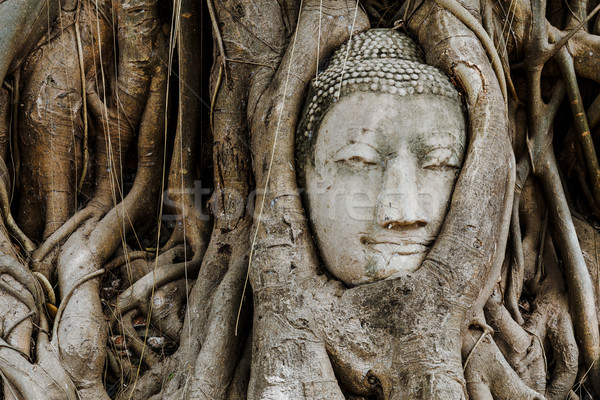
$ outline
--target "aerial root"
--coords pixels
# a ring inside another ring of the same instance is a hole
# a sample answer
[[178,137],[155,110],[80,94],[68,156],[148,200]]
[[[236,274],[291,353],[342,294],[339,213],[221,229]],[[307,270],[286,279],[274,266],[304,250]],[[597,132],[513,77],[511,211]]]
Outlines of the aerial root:
[[[27,355],[7,344],[4,340],[0,339],[0,370],[7,381],[26,399],[71,400],[76,400],[75,393],[72,389],[72,384],[63,382],[61,374],[56,372],[54,366],[29,363]],[[48,367],[52,367],[51,373]]]
[[[1,210],[7,227],[10,232],[18,241],[26,252],[30,253],[34,251],[36,247],[23,231],[19,228],[12,215],[10,207],[10,200],[6,185],[7,184],[0,179],[0,210]],[[0,157],[0,167],[3,170],[7,170],[4,162]]]
[[159,361],[159,357],[154,352],[149,349],[145,337],[143,341],[139,336],[133,325],[133,318],[139,314],[136,310],[133,310],[128,312],[119,319],[121,332],[124,337],[125,346],[141,359],[142,364],[144,368],[148,369]]
[[31,294],[32,298],[28,298],[25,294],[16,290],[4,282],[0,280],[0,284],[2,288],[21,301],[32,311],[35,312],[37,322],[41,311],[44,297],[42,290],[38,281],[32,273],[28,270],[26,266],[22,264],[12,257],[7,255],[0,255],[0,275],[5,274],[9,275],[26,288]]
[[118,296],[117,302],[112,319],[112,324],[116,323],[118,315],[123,315],[132,310],[139,307],[144,303],[147,303],[154,288],[158,288],[168,283],[186,277],[184,276],[192,277],[196,275],[201,263],[201,259],[194,260],[173,264],[162,265],[151,271],[132,285]]
[[122,266],[131,262],[132,261],[140,259],[144,259],[148,262],[149,253],[145,251],[130,251],[125,254],[119,256],[113,259],[103,267],[107,271],[111,271]]
[[484,332],[478,338],[474,330],[469,330],[464,340],[463,349],[463,356],[466,349],[471,348],[469,352],[470,362],[464,364],[464,373],[470,400],[489,400],[493,399],[508,400],[545,400],[545,397],[528,387],[506,361],[493,339]]
[[59,228],[48,237],[32,254],[32,260],[35,264],[41,262],[53,248],[60,244],[60,242],[75,231],[83,223],[97,214],[98,210],[92,207],[87,207],[76,213]]
[[52,286],[48,280],[42,273],[38,272],[33,272],[33,275],[38,278],[38,279],[42,286],[45,292],[49,302],[53,305],[56,305],[56,296],[54,290]]
[[15,320],[14,324],[7,328],[3,335],[3,339],[7,340],[10,335],[15,328],[23,322],[29,318],[35,316],[35,311],[30,311],[30,312],[26,314],[16,321]]
[[89,280],[99,276],[105,273],[105,269],[100,269],[84,276],[74,283],[67,294],[66,294],[61,302],[56,314],[53,330],[53,338],[57,338],[56,339],[58,345],[58,336],[57,334],[59,323],[65,308],[70,298],[78,287]]

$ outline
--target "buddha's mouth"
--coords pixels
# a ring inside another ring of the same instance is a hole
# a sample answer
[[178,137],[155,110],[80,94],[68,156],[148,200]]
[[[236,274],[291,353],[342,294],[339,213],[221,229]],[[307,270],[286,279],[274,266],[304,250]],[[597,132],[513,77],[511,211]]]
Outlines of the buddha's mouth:
[[396,237],[389,235],[379,235],[374,237],[362,236],[360,240],[361,244],[367,245],[376,251],[384,254],[407,255],[420,254],[428,251],[430,246],[431,240],[413,237],[409,238]]

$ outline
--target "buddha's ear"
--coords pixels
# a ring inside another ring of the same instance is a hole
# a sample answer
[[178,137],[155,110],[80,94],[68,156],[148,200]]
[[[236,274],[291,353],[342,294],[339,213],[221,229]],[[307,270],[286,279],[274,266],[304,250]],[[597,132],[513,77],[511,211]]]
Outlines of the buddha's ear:
[[[302,183],[307,190],[309,187],[309,178],[313,183],[316,179],[317,182],[323,181],[323,166],[317,167],[313,161],[312,162],[312,156],[308,160],[304,172],[304,178]],[[316,185],[312,185],[313,187]]]

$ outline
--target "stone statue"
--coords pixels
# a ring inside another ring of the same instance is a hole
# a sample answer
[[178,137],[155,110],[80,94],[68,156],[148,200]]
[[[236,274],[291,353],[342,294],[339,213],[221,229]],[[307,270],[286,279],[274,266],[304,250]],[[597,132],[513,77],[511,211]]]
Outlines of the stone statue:
[[465,151],[466,132],[465,119],[459,94],[445,74],[436,68],[425,64],[415,43],[406,35],[387,29],[372,29],[357,36],[335,53],[326,70],[314,80],[297,136],[299,175],[307,191],[306,199],[312,225],[320,251],[329,272],[349,286],[353,286],[402,275],[416,271],[424,260],[444,221]]

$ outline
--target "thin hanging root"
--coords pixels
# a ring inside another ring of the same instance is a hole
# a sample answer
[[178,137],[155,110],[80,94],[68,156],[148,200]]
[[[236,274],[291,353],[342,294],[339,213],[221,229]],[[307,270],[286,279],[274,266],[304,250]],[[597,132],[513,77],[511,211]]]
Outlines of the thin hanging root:
[[495,48],[494,43],[480,23],[461,5],[455,0],[434,0],[437,4],[451,12],[455,16],[469,28],[473,31],[486,50],[491,61],[495,73],[497,77],[506,106],[508,103],[507,87],[506,80],[509,79],[511,88],[513,85],[509,74],[505,74],[500,58]]
[[99,270],[84,276],[80,279],[74,284],[61,302],[57,311],[54,324],[53,331],[53,337],[56,341],[58,346],[58,340],[59,338],[57,334],[58,328],[60,321],[61,317],[68,302],[70,298],[78,287],[89,280],[101,275],[106,271],[103,269]]
[[119,267],[134,260],[141,259],[146,259],[148,256],[148,252],[144,251],[130,251],[125,254],[115,258],[105,265],[104,268],[107,272]]
[[85,180],[87,172],[87,166],[89,158],[88,141],[88,127],[87,104],[86,83],[84,65],[83,53],[79,23],[80,15],[80,3],[78,3],[77,17],[75,23],[75,28],[77,44],[82,90],[82,104],[84,129],[83,144],[83,150],[84,156],[81,176],[78,185],[78,189],[80,192]]
[[548,223],[548,211],[546,208],[545,214],[543,218],[542,224],[542,228],[540,234],[540,242],[539,246],[538,257],[536,265],[535,273],[532,285],[538,286],[541,282],[543,277],[545,274],[543,261],[543,257],[540,256],[544,254]]
[[516,192],[513,201],[513,209],[512,213],[511,224],[512,258],[505,300],[507,309],[515,321],[521,326],[524,321],[518,307],[518,302],[520,298],[524,271],[524,259],[521,233],[519,215],[520,191]]
[[8,341],[8,338],[14,329],[24,321],[29,318],[36,315],[34,311],[31,311],[25,315],[18,320],[4,332],[3,338]]
[[463,367],[463,373],[467,368],[470,360],[475,351],[480,344],[482,342],[486,335],[491,334],[491,331],[486,329],[483,332],[475,344],[470,351],[464,362]]
[[58,229],[50,235],[42,245],[33,252],[32,257],[33,262],[41,262],[46,255],[65,238],[72,233],[84,222],[95,215],[96,210],[89,207],[87,207],[82,210],[73,215],[73,216]]
[[8,193],[6,189],[4,182],[0,182],[0,208],[4,217],[5,222],[7,227],[11,233],[16,238],[28,254],[34,251],[36,247],[32,241],[21,230],[18,226],[13,217],[10,208],[10,202]]
[[220,65],[217,80],[215,87],[214,93],[211,100],[210,113],[210,122],[211,132],[214,132],[214,122],[213,124],[214,116],[214,109],[216,102],[217,97],[222,79],[223,72],[224,68],[223,65]]
[[14,172],[13,176],[12,189],[14,193],[16,180],[20,173],[21,164],[20,159],[20,151],[18,143],[18,121],[19,109],[18,104],[20,104],[20,74],[21,68],[18,68],[13,75],[14,79],[14,87],[12,103],[13,103],[12,128],[10,146],[12,157],[12,164]]
[[207,5],[215,37],[215,39],[217,42],[220,53],[221,59],[221,66],[223,69],[225,75],[225,79],[227,82],[226,59],[226,54],[224,48],[223,40],[220,32],[217,18],[212,0],[207,0]]
[[132,320],[137,311],[133,310],[124,315],[120,321],[120,326],[122,330],[122,333],[125,338],[125,342],[128,348],[136,355],[140,358],[144,367],[148,369],[159,362],[159,358],[153,351],[146,351],[147,344],[146,343],[146,337],[142,341],[133,326]]
[[37,277],[43,288],[45,292],[49,302],[53,305],[57,304],[56,303],[56,298],[54,290],[52,286],[48,280],[42,273],[38,272],[33,272],[33,275]]
[[563,77],[567,83],[567,91],[575,124],[583,151],[588,171],[592,179],[592,189],[596,205],[600,205],[600,167],[591,134],[577,81],[572,57],[565,48],[562,48],[555,57],[559,65]]
[[39,310],[36,304],[35,300],[29,297],[24,293],[14,288],[8,284],[1,280],[0,281],[0,289],[4,290],[10,295],[21,302],[32,312],[34,312],[35,317],[35,321],[38,321],[39,317]]

